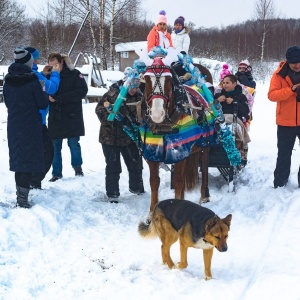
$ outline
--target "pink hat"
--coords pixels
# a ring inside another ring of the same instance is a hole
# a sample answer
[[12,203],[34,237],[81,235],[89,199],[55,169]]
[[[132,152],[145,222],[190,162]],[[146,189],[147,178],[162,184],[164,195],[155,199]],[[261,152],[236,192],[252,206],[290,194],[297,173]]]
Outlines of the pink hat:
[[238,65],[238,67],[242,67],[241,66],[245,67],[249,67],[250,64],[248,60],[246,59],[244,60],[242,60]]
[[220,80],[222,81],[225,76],[228,75],[232,74],[230,70],[229,71],[228,66],[227,64],[223,64],[223,68],[220,73]]
[[159,12],[159,16],[156,22],[156,25],[160,23],[164,23],[167,24],[167,19],[165,15],[166,15],[166,12],[163,10]]

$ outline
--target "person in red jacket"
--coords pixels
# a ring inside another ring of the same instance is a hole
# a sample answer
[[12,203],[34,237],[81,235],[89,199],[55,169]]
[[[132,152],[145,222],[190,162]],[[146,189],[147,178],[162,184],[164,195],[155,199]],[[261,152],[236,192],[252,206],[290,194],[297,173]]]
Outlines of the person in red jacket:
[[166,49],[170,48],[168,47],[173,47],[171,36],[169,32],[167,32],[167,22],[166,13],[164,10],[160,11],[159,16],[156,22],[156,25],[152,28],[147,37],[147,47],[148,53],[153,48],[157,46],[161,46],[161,48]]
[[[300,140],[300,47],[296,46],[292,46],[287,49],[286,54],[286,61],[282,61],[277,69],[274,73],[271,79],[268,95],[269,100],[273,102],[277,102],[276,114],[277,134],[277,145],[278,151],[276,167],[274,173],[274,188],[282,187],[286,185],[290,174],[291,158],[292,152],[296,138],[297,136]],[[300,170],[299,168],[298,179],[298,184],[300,188]]]

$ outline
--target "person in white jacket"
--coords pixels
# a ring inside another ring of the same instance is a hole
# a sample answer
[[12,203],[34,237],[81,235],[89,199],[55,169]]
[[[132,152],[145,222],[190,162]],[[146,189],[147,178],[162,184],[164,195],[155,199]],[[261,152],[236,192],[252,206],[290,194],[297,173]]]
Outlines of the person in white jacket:
[[187,55],[188,53],[190,44],[189,29],[188,27],[184,25],[185,18],[181,16],[177,18],[174,23],[174,28],[171,35],[173,46],[176,50],[178,48],[181,50],[179,51],[184,51]]

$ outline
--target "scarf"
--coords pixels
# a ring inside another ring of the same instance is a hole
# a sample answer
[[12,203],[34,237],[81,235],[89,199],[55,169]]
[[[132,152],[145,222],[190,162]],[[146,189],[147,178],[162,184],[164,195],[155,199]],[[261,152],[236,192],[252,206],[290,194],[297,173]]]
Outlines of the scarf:
[[164,49],[166,49],[170,47],[170,43],[168,38],[166,37],[167,31],[163,32],[161,31],[157,31],[159,35],[159,46],[160,46]]

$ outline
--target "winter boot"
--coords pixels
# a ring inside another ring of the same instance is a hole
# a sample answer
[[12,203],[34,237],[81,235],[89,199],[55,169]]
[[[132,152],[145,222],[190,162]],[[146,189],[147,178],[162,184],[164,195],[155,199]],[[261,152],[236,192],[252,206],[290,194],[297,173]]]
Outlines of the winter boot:
[[17,190],[16,195],[17,193],[17,207],[27,208],[31,208],[32,206],[28,201],[28,195],[30,190],[29,188],[19,187],[21,186],[16,186]]
[[132,183],[129,187],[129,191],[134,194],[139,195],[143,194],[145,193],[143,184],[143,180],[142,178],[136,182],[138,182],[138,184],[133,186],[132,187]]
[[84,176],[84,174],[82,170],[81,166],[76,166],[78,167],[74,167],[75,172],[75,176]]

